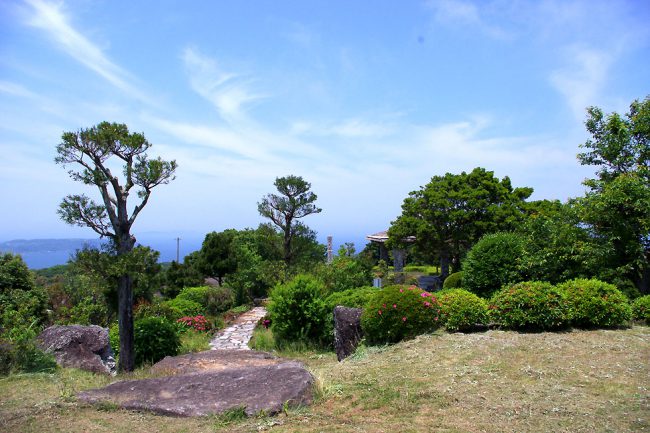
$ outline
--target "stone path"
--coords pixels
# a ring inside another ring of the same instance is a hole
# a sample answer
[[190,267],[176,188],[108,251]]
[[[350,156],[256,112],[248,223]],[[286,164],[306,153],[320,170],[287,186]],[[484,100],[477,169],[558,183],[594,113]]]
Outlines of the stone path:
[[259,320],[268,313],[264,307],[256,307],[238,317],[232,325],[217,333],[210,343],[212,350],[250,350],[247,343],[250,341],[254,329]]

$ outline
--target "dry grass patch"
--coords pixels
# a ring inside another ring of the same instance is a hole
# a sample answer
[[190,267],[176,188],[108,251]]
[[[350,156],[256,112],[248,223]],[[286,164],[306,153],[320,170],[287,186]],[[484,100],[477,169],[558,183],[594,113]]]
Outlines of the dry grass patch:
[[[316,403],[310,408],[291,410],[276,417],[225,420],[217,418],[180,419],[120,410],[113,407],[96,408],[77,404],[72,395],[79,390],[105,385],[110,379],[70,370],[62,370],[53,375],[26,375],[0,379],[0,431],[132,432],[248,432],[261,431],[284,432],[579,432],[631,432],[650,431],[650,327],[634,327],[630,329],[528,334],[497,331],[472,334],[434,334],[392,346],[377,348],[363,348],[352,358],[338,364],[333,354],[291,353],[309,366],[318,379]],[[149,373],[142,369],[136,376],[143,377]]]

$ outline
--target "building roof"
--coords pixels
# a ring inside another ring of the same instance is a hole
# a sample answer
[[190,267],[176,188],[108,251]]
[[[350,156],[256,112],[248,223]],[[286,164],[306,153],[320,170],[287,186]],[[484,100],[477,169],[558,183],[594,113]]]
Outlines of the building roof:
[[[389,237],[387,231],[382,231],[374,234],[368,235],[365,238],[372,242],[385,243],[388,239]],[[409,236],[405,238],[404,237],[403,241],[408,242],[413,242],[416,240],[415,236]]]

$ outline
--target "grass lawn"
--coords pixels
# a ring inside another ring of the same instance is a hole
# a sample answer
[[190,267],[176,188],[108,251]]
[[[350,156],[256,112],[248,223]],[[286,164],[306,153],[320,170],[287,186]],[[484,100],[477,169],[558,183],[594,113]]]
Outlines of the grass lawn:
[[[526,334],[498,331],[470,334],[433,334],[384,348],[363,348],[351,359],[338,364],[334,354],[290,353],[305,363],[318,379],[316,403],[312,407],[289,411],[278,416],[246,419],[234,415],[194,419],[165,417],[107,407],[98,408],[81,405],[74,400],[74,392],[107,384],[111,379],[66,369],[51,375],[18,375],[0,379],[0,431],[23,432],[59,431],[64,432],[250,432],[263,431],[286,432],[650,432],[650,327],[635,326],[629,329]],[[138,377],[147,375],[145,370],[134,373]]]

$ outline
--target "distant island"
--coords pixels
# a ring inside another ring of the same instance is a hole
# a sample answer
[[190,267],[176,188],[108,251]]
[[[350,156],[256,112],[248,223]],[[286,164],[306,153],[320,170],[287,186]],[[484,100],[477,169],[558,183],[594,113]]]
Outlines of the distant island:
[[39,269],[66,263],[72,254],[78,250],[87,247],[95,248],[100,247],[103,241],[99,239],[18,239],[2,242],[0,242],[0,252],[7,253],[20,254],[24,260],[31,269]]

